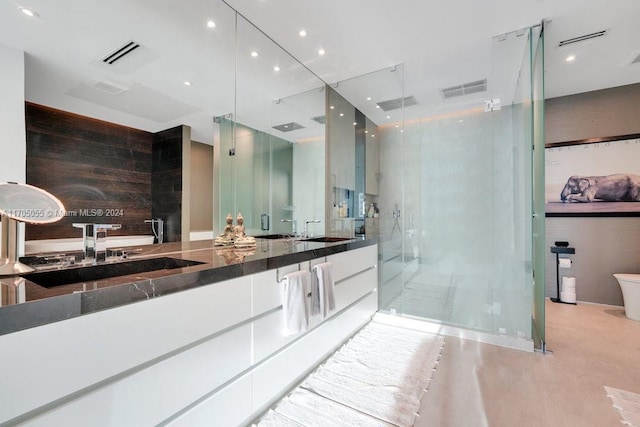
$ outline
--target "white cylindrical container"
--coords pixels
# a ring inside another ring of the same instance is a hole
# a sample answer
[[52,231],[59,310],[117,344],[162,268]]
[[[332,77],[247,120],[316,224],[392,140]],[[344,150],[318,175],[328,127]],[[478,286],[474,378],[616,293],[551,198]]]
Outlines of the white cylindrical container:
[[562,279],[562,291],[565,292],[571,292],[575,293],[576,280],[575,277],[569,276],[563,276]]
[[576,281],[575,277],[569,276],[562,276],[562,291],[560,295],[560,301],[568,303],[576,303],[576,294],[575,289],[576,285]]

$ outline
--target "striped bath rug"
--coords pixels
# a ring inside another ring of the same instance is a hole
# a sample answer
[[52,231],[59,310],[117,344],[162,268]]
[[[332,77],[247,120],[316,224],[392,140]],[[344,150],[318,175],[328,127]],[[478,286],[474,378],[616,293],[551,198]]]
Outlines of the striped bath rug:
[[422,400],[438,362],[444,343],[444,337],[372,321],[368,324],[311,374],[291,393],[258,422],[259,427],[287,426],[343,426],[347,425],[370,426],[413,426]]

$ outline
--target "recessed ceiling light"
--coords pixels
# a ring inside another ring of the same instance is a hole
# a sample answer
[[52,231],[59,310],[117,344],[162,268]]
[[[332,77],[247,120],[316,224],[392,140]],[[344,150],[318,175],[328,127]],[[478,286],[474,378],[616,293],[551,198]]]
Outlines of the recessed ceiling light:
[[458,122],[461,123],[465,120],[462,119],[459,119]]
[[215,22],[211,20],[208,20],[206,25],[207,25],[208,28],[215,28],[216,26]]
[[303,29],[299,31],[299,36],[301,37],[305,37],[307,34],[307,32]]
[[391,118],[390,115],[387,115],[386,118],[389,119]]
[[369,101],[373,98],[370,97],[367,97],[366,100]]
[[353,125],[356,126],[357,124],[357,122],[353,122]]
[[19,10],[25,15],[31,17],[39,17],[39,14],[35,11],[27,8],[21,7],[19,7]]
[[567,57],[566,60],[567,62],[571,62],[575,60],[576,59],[575,55],[571,55]]
[[330,107],[330,109],[334,109],[335,108],[332,104]]
[[342,117],[344,116],[344,113],[339,113],[339,116]]
[[277,65],[273,67],[273,70],[277,72],[280,71],[280,67]]
[[365,129],[365,133],[368,133],[370,131],[366,130]]
[[284,128],[288,128],[288,125],[284,125]]
[[395,128],[399,128],[399,125],[395,125]]
[[375,137],[375,134],[372,134],[371,137]]
[[192,86],[192,83],[189,81],[184,81],[184,85],[188,86]]
[[403,129],[401,129],[400,132],[403,133]]
[[378,105],[376,105],[376,108],[378,109],[381,107]]
[[253,56],[254,58],[259,56],[259,53],[256,51],[252,51],[251,54],[252,58]]
[[324,49],[319,49],[318,52],[319,55],[322,56],[326,54],[324,53],[326,53]]

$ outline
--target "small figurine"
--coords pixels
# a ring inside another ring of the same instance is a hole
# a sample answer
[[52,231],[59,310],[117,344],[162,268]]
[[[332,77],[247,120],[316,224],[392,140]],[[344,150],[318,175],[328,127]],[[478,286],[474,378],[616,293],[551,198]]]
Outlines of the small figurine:
[[237,224],[235,228],[235,238],[234,245],[236,249],[252,249],[256,247],[256,241],[254,237],[250,237],[245,235],[244,219],[241,213],[238,213],[236,220]]
[[226,217],[226,225],[224,229],[222,234],[216,237],[214,241],[214,246],[224,246],[233,245],[235,238],[235,230],[233,226],[233,218],[230,212]]

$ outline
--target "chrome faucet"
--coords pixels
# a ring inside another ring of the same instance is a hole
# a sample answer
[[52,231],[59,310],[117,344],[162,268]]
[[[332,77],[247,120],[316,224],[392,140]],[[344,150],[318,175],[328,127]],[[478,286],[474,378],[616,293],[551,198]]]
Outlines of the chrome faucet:
[[85,261],[91,261],[91,263],[95,265],[100,260],[106,260],[106,238],[107,230],[117,230],[121,228],[121,224],[105,224],[83,223],[72,223],[73,227],[83,229],[83,256]]
[[292,225],[292,234],[294,237],[297,236],[297,221],[293,219],[281,219],[281,222],[291,223]]
[[322,221],[318,219],[316,220],[305,220],[304,225],[303,237],[306,238],[311,237],[311,236],[308,231],[308,224],[313,223],[319,223]]
[[164,227],[163,223],[163,219],[157,218],[146,220],[143,222],[151,224],[152,231],[154,235],[154,243],[163,243]]

